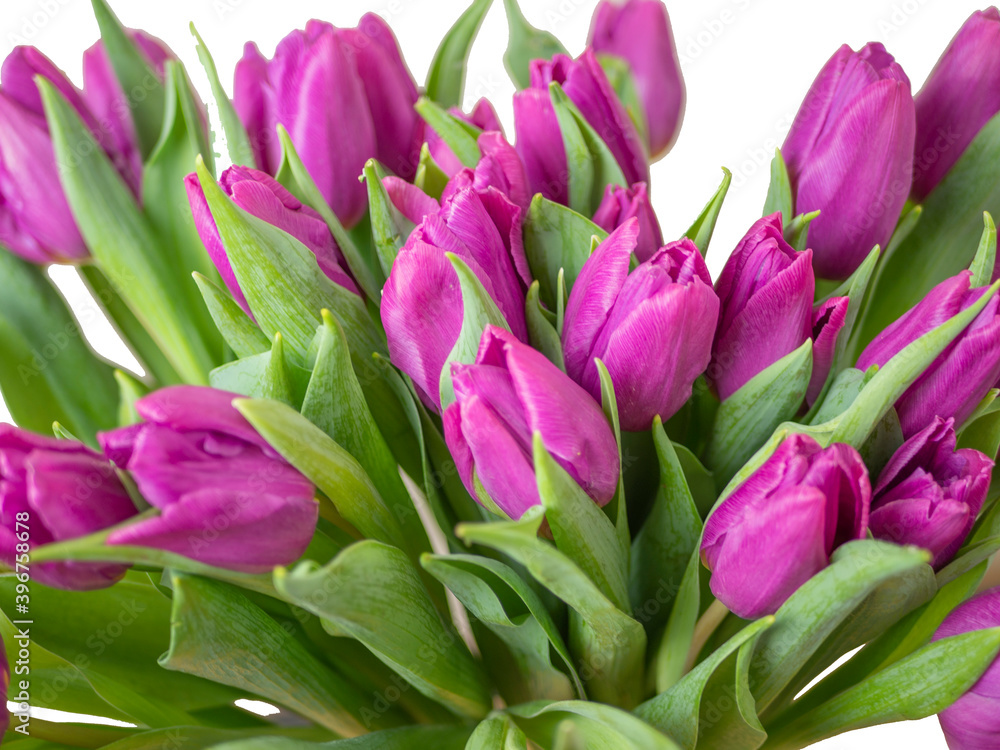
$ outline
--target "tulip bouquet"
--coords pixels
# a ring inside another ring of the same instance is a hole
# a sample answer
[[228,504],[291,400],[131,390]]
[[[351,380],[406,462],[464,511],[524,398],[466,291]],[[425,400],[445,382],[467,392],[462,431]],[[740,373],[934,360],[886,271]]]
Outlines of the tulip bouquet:
[[[1000,545],[1000,488],[990,478],[1000,445],[1000,303],[994,215],[1000,210],[1000,14],[995,7],[969,17],[915,97],[903,68],[880,43],[838,49],[817,76],[774,163],[763,209],[713,281],[704,262],[731,174],[681,238],[664,237],[650,202],[650,163],[672,147],[686,98],[665,7],[657,0],[600,1],[585,51],[576,58],[504,0],[510,38],[504,62],[515,85],[513,139],[505,135],[489,100],[462,110],[465,62],[491,0],[476,0],[442,39],[423,88],[413,80],[389,27],[374,14],[347,30],[317,20],[283,38],[270,60],[247,43],[230,99],[202,40],[193,32],[216,106],[209,112],[175,55],[153,36],[123,26],[104,0],[93,0],[102,39],[85,53],[80,90],[36,48],[16,47],[0,68],[0,385],[16,425],[0,424],[0,634],[6,647],[6,744],[16,750],[202,748],[250,749],[793,749],[857,728],[938,714],[951,749],[1000,748],[1000,588],[976,594]],[[45,270],[49,264],[71,264],[142,367],[131,373],[96,356]],[[77,713],[68,724],[30,713],[35,707]]]

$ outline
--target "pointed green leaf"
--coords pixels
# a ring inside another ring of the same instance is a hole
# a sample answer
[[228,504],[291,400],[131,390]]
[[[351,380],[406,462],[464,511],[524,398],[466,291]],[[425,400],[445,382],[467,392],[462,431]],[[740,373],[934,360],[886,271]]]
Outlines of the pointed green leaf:
[[146,385],[123,370],[115,369],[114,376],[119,388],[118,425],[124,426],[134,424],[142,421],[135,408],[135,401],[149,393],[149,389]]
[[972,275],[970,286],[974,288],[989,285],[992,280],[996,262],[997,240],[997,230],[990,213],[986,210],[983,215],[985,225],[978,249],[971,266]]
[[538,29],[529,24],[520,9],[516,0],[503,0],[508,26],[508,43],[503,59],[505,68],[518,90],[530,87],[530,61],[537,59],[549,60],[556,54],[568,54],[565,48],[551,32]]
[[431,62],[425,89],[431,99],[446,108],[462,105],[466,70],[471,49],[486,14],[492,4],[492,0],[473,0],[472,4],[461,15],[442,40]]
[[425,141],[421,147],[416,171],[414,179],[414,185],[436,200],[440,200],[450,178],[432,156],[428,145]]
[[600,381],[602,409],[612,429],[618,450],[619,466],[619,477],[615,494],[611,501],[604,507],[604,513],[614,524],[619,549],[618,553],[626,571],[625,575],[627,579],[630,557],[631,537],[627,515],[627,506],[624,488],[624,456],[622,448],[622,435],[616,398],[613,381],[605,365],[600,359],[595,359]]
[[698,248],[702,255],[706,255],[717,220],[732,180],[732,175],[731,171],[723,167],[724,176],[719,187],[696,220],[683,236],[691,239]]
[[332,631],[339,635],[347,635],[359,641],[388,666],[401,675],[421,693],[439,702],[459,716],[473,718],[485,716],[491,705],[487,686],[480,668],[456,634],[439,617],[413,564],[400,549],[367,539],[348,547],[324,567],[305,562],[290,571],[278,569],[275,574],[276,585],[290,600],[333,626]]
[[527,740],[524,734],[512,721],[508,716],[502,714],[490,718],[482,722],[477,726],[465,747],[464,750],[528,750]]
[[[574,736],[586,742],[585,747],[597,750],[678,750],[678,746],[658,731],[632,714],[614,707],[586,701],[564,701],[556,703],[544,704],[538,702],[510,708],[508,712],[531,739],[542,747],[548,747],[565,723],[569,723],[575,730]],[[575,744],[562,745],[567,748],[582,747]]]
[[787,225],[792,221],[794,214],[794,200],[787,167],[779,149],[775,148],[775,157],[771,161],[770,174],[770,181],[762,215],[767,216],[780,211],[783,225]]
[[555,326],[552,314],[542,306],[539,297],[539,283],[536,279],[530,287],[526,296],[526,321],[531,344],[540,351],[554,364],[561,370],[565,371],[565,366],[561,341]]
[[203,296],[204,302],[226,342],[230,346],[237,357],[244,358],[266,351],[269,345],[268,338],[244,312],[228,293],[204,276],[194,273],[194,279]]
[[474,168],[480,159],[481,154],[477,141],[480,130],[453,115],[430,99],[425,96],[419,99],[415,106],[416,110],[426,122],[428,126],[436,132],[464,166]]
[[844,286],[835,290],[831,296],[849,296],[848,308],[843,327],[838,335],[828,382],[844,368],[850,366],[855,360],[849,358],[849,352],[853,351],[853,341],[863,307],[867,301],[867,293],[880,257],[879,247],[876,245],[859,268],[844,282]]
[[375,249],[384,278],[388,278],[397,254],[414,228],[414,224],[404,217],[393,204],[381,180],[385,170],[372,158],[366,163],[363,174],[367,188],[372,232]]

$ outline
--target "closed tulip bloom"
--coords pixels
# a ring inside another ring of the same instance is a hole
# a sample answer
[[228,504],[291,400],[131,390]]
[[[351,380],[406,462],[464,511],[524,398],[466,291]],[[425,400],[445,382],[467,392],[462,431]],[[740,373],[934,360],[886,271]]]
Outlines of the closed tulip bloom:
[[[332,281],[354,293],[359,295],[356,285],[344,268],[345,262],[327,225],[317,212],[303,204],[273,178],[258,170],[241,166],[233,166],[224,171],[220,179],[220,184],[226,194],[243,210],[287,232],[300,241],[315,254],[319,267]],[[196,227],[202,241],[231,294],[247,314],[251,312],[229,261],[215,222],[210,211],[197,175],[193,173],[185,177],[185,184]]]
[[587,43],[597,53],[605,53],[624,59],[629,65],[643,107],[648,135],[648,150],[656,157],[664,155],[673,144],[679,131],[685,108],[685,88],[666,7],[660,0],[627,0],[623,3],[601,0],[594,12]]
[[[125,521],[137,513],[136,508],[111,465],[104,457],[76,441],[55,439],[32,433],[8,424],[0,424],[0,553],[4,564],[12,569],[24,549],[89,535]],[[124,576],[128,566],[102,562],[59,561],[30,564],[31,579],[51,587],[73,590],[89,590],[110,586]],[[28,544],[17,534],[25,529],[29,534]]]
[[780,213],[757,220],[730,256],[716,284],[721,310],[713,348],[712,362],[707,373],[721,400],[725,400],[755,375],[800,346],[809,336],[813,321],[813,302],[815,282],[811,265],[812,251],[796,252],[783,238]]
[[947,564],[964,542],[974,523],[989,490],[993,461],[979,451],[972,449],[956,450],[955,420],[936,417],[931,423],[904,443],[882,471],[874,491],[869,527],[876,538],[925,548],[933,554],[932,565],[937,569]]
[[877,243],[885,248],[911,189],[915,125],[914,107],[907,75],[880,43],[870,43],[856,53],[844,44],[819,73],[798,112],[781,151],[788,166],[797,213],[822,212],[809,226],[809,239],[817,275],[827,279],[843,279],[851,275]]
[[204,563],[242,572],[260,573],[297,560],[312,538],[318,514],[313,485],[283,459],[230,404],[239,395],[201,386],[171,386],[139,399],[134,406],[144,422],[97,435],[105,453],[119,468],[128,471],[144,498],[161,514],[117,530],[108,537],[108,544],[141,545],[171,551]]
[[834,297],[814,305],[810,333],[813,342],[812,349],[812,369],[810,381],[807,388],[806,402],[810,407],[819,396],[825,384],[833,364],[838,337],[845,324],[849,305],[849,297]]
[[[912,436],[932,422],[935,416],[952,419],[961,426],[1000,377],[1000,301],[994,296],[966,329],[953,341],[896,402],[896,406],[904,436]],[[985,293],[985,288],[970,288],[971,272],[963,272],[938,284],[916,305],[878,335],[862,353],[857,362],[858,369],[864,370],[876,364],[881,367],[909,344],[976,302]]]
[[521,236],[521,210],[495,188],[478,191],[470,187],[462,187],[444,198],[439,207],[424,216],[400,250],[384,288],[380,313],[387,337],[390,357],[394,364],[413,379],[426,403],[440,410],[439,383],[443,366],[460,333],[464,309],[457,275],[445,252],[454,253],[468,265],[496,304],[516,337],[527,341],[525,317],[525,290],[530,279]]
[[477,482],[497,507],[511,519],[519,519],[527,509],[540,504],[533,462],[533,435],[538,432],[547,451],[600,506],[610,501],[616,491],[619,471],[618,449],[612,430],[597,401],[539,353],[504,330],[487,325],[474,365],[451,365],[456,398],[443,415],[445,437],[466,488],[478,499]]
[[649,170],[644,146],[630,117],[615,93],[592,51],[588,49],[576,60],[559,53],[550,60],[533,60],[530,67],[531,87],[514,95],[515,146],[524,163],[533,195],[539,192],[548,199],[564,204],[568,202],[568,169],[566,152],[549,92],[549,83],[558,82],[568,97],[607,145],[629,184],[649,181]]
[[589,392],[598,403],[602,397],[596,358],[605,363],[614,385],[622,429],[633,431],[648,430],[656,415],[667,421],[691,396],[693,382],[707,368],[711,355],[711,345],[720,307],[705,263],[695,244],[686,239],[666,245],[629,274],[629,262],[639,234],[639,222],[634,217],[613,232],[589,257],[574,285],[566,307],[562,339],[567,374]]
[[1000,111],[1000,12],[995,6],[974,12],[960,29],[940,58],[924,85],[914,98],[916,115],[916,131],[912,198],[921,202],[944,177],[985,124]]
[[417,88],[400,55],[396,41],[386,23],[373,14],[365,14],[357,29],[338,29],[325,22],[310,20],[304,30],[295,30],[280,42],[271,61],[266,60],[252,43],[247,45],[235,71],[234,106],[247,130],[258,166],[273,176],[280,166],[281,148],[275,131],[278,124],[284,125],[319,190],[346,227],[354,226],[366,210],[366,189],[358,180],[367,159],[374,157],[397,173],[411,176],[416,167],[416,129],[418,121],[413,106],[417,98]]
[[663,244],[661,229],[650,201],[645,183],[637,183],[628,188],[617,185],[606,186],[602,202],[592,217],[595,224],[609,233],[633,217],[639,221],[638,243],[634,251],[637,258],[641,261],[649,260]]
[[[995,659],[972,687],[950,706],[938,714],[939,720],[950,750],[994,750],[1000,743],[1000,659]],[[955,608],[945,619],[934,635],[933,640],[949,637],[983,629],[1000,628],[1000,586],[985,591]]]
[[715,596],[740,618],[751,619],[774,613],[802,584],[829,564],[830,554],[844,542],[864,538],[868,523],[871,489],[865,465],[858,452],[846,444],[834,444],[824,449],[809,436],[796,434],[785,439],[770,458],[745,481],[706,520],[701,549],[702,560],[712,573],[710,585]]

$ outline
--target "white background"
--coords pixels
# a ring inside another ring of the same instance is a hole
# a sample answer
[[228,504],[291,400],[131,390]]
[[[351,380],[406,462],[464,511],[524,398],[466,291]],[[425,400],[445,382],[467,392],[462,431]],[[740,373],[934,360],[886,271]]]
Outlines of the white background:
[[[652,168],[652,197],[666,238],[674,238],[686,229],[719,184],[723,164],[735,175],[709,255],[709,267],[717,275],[726,256],[760,211],[766,191],[768,166],[774,147],[780,145],[804,93],[826,59],[845,41],[856,49],[868,41],[882,41],[906,70],[916,92],[952,35],[979,4],[965,0],[841,0],[837,3],[796,0],[714,0],[668,3],[687,88],[687,110],[681,134],[672,152]],[[439,38],[468,3],[464,0],[267,0],[111,0],[124,24],[145,29],[166,41],[184,61],[201,92],[208,91],[187,26],[193,20],[213,54],[223,82],[229,86],[245,40],[253,39],[268,57],[281,37],[313,16],[352,27],[363,12],[374,11],[390,21],[417,82],[423,80]],[[0,0],[0,55],[18,44],[36,44],[79,83],[81,54],[98,35],[88,0]],[[507,36],[501,1],[496,0],[483,26],[469,63],[466,104],[486,95],[493,102],[509,134],[513,132],[510,100],[514,89],[500,63]],[[533,25],[553,31],[574,55],[582,50],[595,0],[523,0],[523,12]],[[936,720],[932,719],[864,730],[816,745],[825,749],[945,748]],[[128,365],[131,360],[105,324],[89,325],[88,336],[101,353]],[[69,273],[60,268],[56,276],[74,307],[91,308]],[[9,417],[0,404],[0,419]]]

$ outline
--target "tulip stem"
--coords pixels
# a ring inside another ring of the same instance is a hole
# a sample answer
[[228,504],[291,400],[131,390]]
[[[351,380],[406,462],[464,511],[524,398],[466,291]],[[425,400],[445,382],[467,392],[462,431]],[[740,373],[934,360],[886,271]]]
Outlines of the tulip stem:
[[683,674],[689,672],[695,665],[697,657],[710,637],[724,620],[730,612],[722,602],[716,599],[709,606],[697,621],[691,643],[683,669]]

